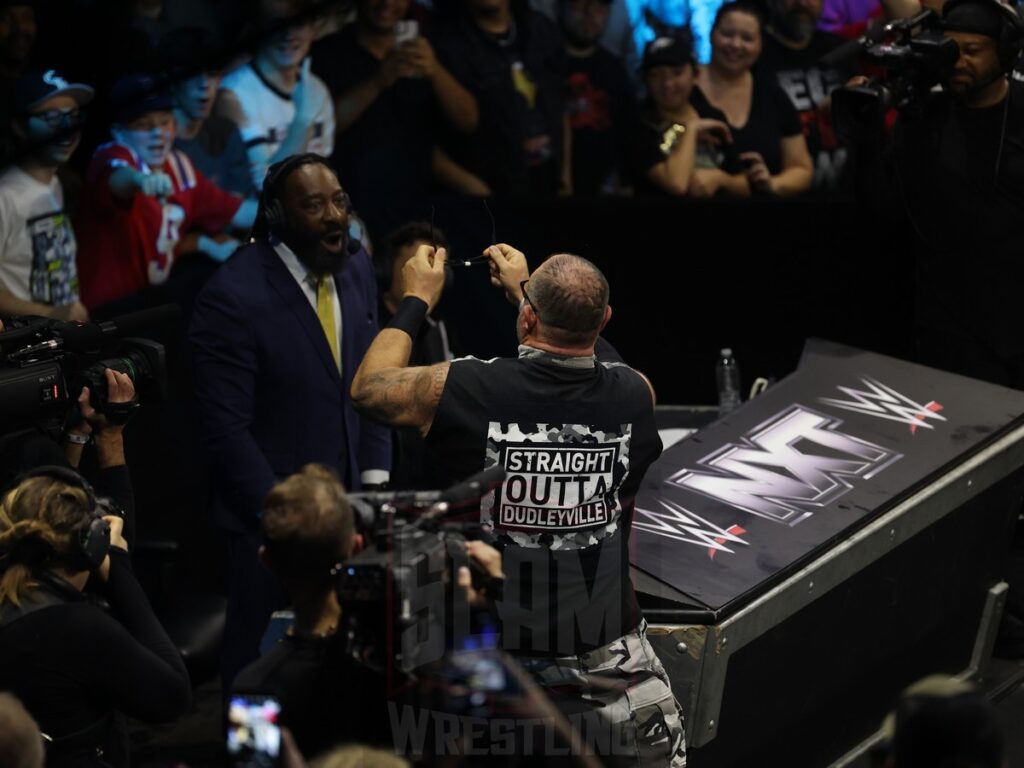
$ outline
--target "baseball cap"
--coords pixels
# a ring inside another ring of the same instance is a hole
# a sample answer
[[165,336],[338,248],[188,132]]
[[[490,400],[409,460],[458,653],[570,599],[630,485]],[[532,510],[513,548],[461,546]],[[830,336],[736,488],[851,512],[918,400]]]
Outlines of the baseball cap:
[[660,66],[668,66],[677,67],[696,63],[692,47],[688,39],[672,36],[660,36],[651,41],[645,46],[642,63],[642,70]]
[[95,92],[93,88],[87,85],[78,83],[69,83],[54,70],[42,71],[30,71],[23,74],[15,83],[12,90],[12,104],[14,112],[19,115],[27,114],[44,101],[59,95],[67,95],[74,99],[80,107],[87,104],[93,99]]
[[150,75],[139,73],[125,76],[116,81],[110,93],[111,116],[112,122],[119,124],[129,123],[147,112],[173,110],[174,100],[165,83]]

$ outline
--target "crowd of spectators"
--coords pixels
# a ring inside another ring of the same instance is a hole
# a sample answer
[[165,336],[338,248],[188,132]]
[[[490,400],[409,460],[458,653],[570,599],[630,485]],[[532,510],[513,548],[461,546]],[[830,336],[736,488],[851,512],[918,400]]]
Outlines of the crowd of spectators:
[[[843,184],[846,153],[829,121],[829,96],[853,71],[849,68],[820,68],[817,61],[843,39],[816,26],[823,14],[822,0],[777,0],[727,5],[711,26],[710,63],[699,64],[689,29],[661,25],[641,56],[635,55],[628,13],[609,0],[561,0],[533,5],[513,0],[460,0],[431,7],[406,0],[360,0],[352,4],[314,4],[305,0],[261,0],[246,19],[240,45],[225,30],[183,25],[161,1],[120,3],[89,16],[72,4],[60,26],[41,17],[50,4],[4,0],[0,14],[0,132],[4,140],[3,210],[0,255],[0,307],[8,311],[78,319],[133,307],[131,296],[168,282],[176,264],[203,277],[231,254],[248,232],[267,165],[304,150],[330,157],[354,206],[353,231],[368,247],[408,221],[427,218],[432,201],[444,196],[591,197],[600,195],[773,196],[836,192]],[[90,42],[78,57],[68,48],[69,29],[79,24]],[[919,7],[915,0],[888,0],[888,15],[908,15]]]

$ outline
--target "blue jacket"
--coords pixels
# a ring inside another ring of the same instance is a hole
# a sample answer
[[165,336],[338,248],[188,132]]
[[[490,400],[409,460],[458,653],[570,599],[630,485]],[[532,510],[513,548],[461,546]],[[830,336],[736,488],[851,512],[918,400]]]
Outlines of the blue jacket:
[[210,455],[216,496],[215,515],[218,524],[235,531],[252,530],[261,514],[264,498],[274,483],[312,461],[334,468],[350,490],[359,490],[361,470],[391,468],[391,431],[357,415],[348,395],[355,371],[378,330],[376,285],[371,258],[363,249],[350,256],[335,279],[342,311],[342,373],[337,370],[317,315],[290,272],[270,245],[256,242],[239,249],[206,284],[195,305],[190,334],[195,360],[195,385],[202,439]]

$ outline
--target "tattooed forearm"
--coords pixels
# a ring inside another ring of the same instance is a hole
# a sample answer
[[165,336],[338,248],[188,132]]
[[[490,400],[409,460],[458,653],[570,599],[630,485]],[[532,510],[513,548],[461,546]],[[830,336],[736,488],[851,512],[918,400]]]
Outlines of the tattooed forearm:
[[356,405],[375,418],[389,422],[401,416],[413,403],[413,395],[418,374],[415,369],[392,369],[381,372],[369,374],[365,379],[363,385],[365,395]]
[[391,368],[359,376],[352,391],[354,405],[358,410],[374,419],[393,426],[424,426],[429,424],[437,407],[447,377],[448,363],[433,366],[401,369]]

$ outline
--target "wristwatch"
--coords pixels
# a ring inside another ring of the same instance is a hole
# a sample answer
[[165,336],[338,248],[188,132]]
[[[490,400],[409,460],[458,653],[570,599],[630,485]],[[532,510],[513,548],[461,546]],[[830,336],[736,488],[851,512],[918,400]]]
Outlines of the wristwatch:
[[67,442],[77,445],[84,445],[88,444],[91,438],[91,435],[86,435],[70,432],[65,433],[65,438]]
[[660,150],[665,157],[669,156],[674,148],[685,133],[687,129],[686,125],[679,123],[673,123],[670,127],[665,130],[662,136],[662,141],[660,145]]

